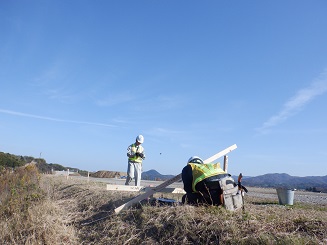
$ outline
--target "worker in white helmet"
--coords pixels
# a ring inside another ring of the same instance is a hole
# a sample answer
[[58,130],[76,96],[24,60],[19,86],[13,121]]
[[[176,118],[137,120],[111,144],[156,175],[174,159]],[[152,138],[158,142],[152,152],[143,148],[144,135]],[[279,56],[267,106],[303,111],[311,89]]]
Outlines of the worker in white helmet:
[[187,165],[183,168],[182,173],[182,178],[184,185],[184,189],[187,194],[183,196],[182,201],[184,203],[189,202],[187,203],[196,204],[205,203],[211,205],[218,205],[222,204],[221,197],[222,191],[219,184],[219,180],[224,177],[228,176],[228,174],[220,168],[220,163],[211,163],[205,164],[201,158],[197,156],[193,156],[187,161]]
[[184,185],[184,189],[187,193],[191,193],[193,192],[192,188],[193,178],[192,168],[190,164],[203,164],[203,160],[199,157],[197,156],[193,156],[188,159],[187,164],[183,169],[182,172],[182,178]]
[[127,152],[128,159],[127,178],[125,184],[125,185],[129,185],[133,178],[135,179],[135,186],[140,186],[142,169],[142,162],[145,158],[145,154],[143,146],[141,145],[144,141],[144,137],[142,135],[138,135],[135,142],[128,147]]

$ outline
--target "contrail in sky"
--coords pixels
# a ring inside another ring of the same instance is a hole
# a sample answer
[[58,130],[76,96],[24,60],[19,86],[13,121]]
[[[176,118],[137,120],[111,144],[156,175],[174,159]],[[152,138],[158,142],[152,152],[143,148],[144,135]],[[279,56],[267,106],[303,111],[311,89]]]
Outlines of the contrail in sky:
[[116,127],[115,125],[100,123],[92,122],[78,121],[61,119],[55,118],[47,117],[36,115],[24,113],[9,110],[1,109],[0,108],[0,113],[8,114],[17,116],[26,117],[51,121],[62,122],[68,123],[83,124],[99,126],[112,127]]
[[323,94],[327,91],[327,69],[325,69],[318,78],[313,81],[309,87],[300,90],[291,98],[284,104],[282,110],[278,114],[273,116],[266,121],[261,128],[257,129],[262,133],[266,132],[270,128],[277,125],[282,122],[286,120],[297,113],[307,104],[316,97]]

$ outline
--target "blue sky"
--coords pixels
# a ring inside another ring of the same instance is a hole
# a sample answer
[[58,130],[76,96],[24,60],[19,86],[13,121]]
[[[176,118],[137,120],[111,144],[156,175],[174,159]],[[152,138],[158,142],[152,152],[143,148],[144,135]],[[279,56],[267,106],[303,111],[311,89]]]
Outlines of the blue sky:
[[90,171],[105,170],[126,171],[127,165],[126,149],[139,133],[145,136],[144,146],[147,157],[143,166],[144,171],[154,169],[163,174],[179,174],[191,155],[197,155],[205,159],[235,143],[239,147],[229,154],[229,173],[254,176],[270,173],[286,173],[296,176],[326,176],[327,152],[327,6],[326,0],[308,1],[295,0],[285,1],[171,1],[167,0],[143,1],[40,0],[36,1],[0,1],[0,77],[1,85],[0,108],[0,151],[9,153],[43,158],[49,163],[57,163]]

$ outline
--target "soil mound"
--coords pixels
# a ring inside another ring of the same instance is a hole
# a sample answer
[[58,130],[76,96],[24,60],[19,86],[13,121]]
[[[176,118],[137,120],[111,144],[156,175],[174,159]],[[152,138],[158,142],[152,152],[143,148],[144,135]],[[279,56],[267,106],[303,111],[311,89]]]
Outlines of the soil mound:
[[94,173],[92,173],[91,172],[90,177],[103,178],[122,178],[120,177],[125,176],[127,175],[126,172],[107,171],[98,171]]

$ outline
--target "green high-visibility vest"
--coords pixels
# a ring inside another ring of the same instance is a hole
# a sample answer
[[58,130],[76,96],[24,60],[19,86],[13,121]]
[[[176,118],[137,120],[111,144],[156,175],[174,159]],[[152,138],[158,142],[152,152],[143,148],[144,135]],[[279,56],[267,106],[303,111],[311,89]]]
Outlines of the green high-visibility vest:
[[[142,146],[140,144],[138,147],[134,144],[132,144],[131,148],[131,152],[134,152],[143,153],[144,150]],[[143,159],[142,158],[138,156],[133,156],[135,157],[130,157],[129,160],[130,161],[141,163],[142,163]]]
[[221,169],[220,164],[221,163],[215,163],[201,164],[189,163],[190,166],[191,164],[193,179],[192,188],[194,192],[198,192],[197,191],[195,188],[196,184],[205,179],[216,175],[222,174],[226,174],[226,172]]

